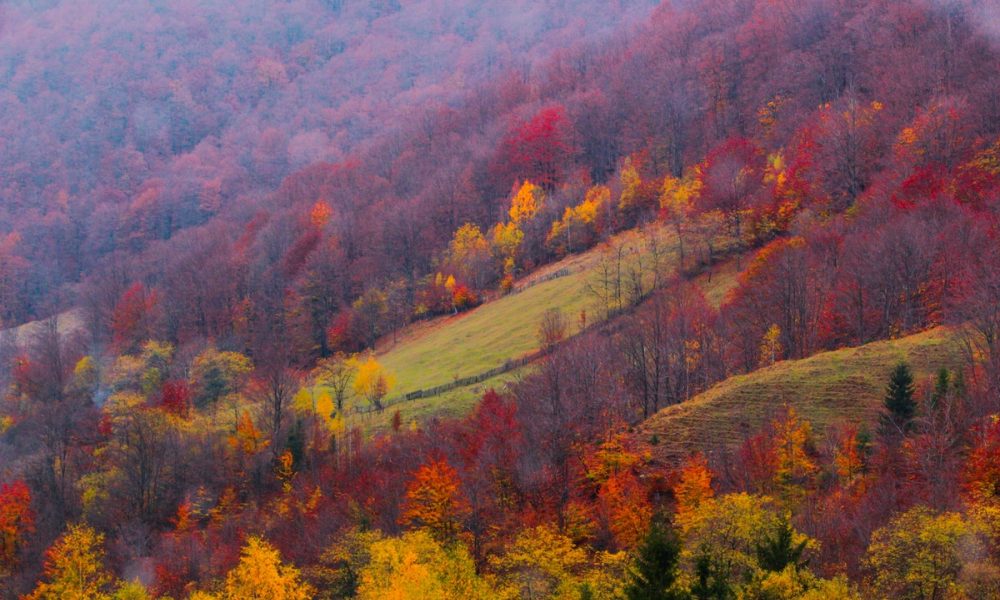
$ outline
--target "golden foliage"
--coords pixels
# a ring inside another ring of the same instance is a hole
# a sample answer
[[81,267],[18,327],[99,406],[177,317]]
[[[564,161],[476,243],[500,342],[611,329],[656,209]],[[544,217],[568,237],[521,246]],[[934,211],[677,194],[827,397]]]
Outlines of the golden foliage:
[[982,556],[982,548],[977,549],[971,525],[958,513],[935,514],[928,508],[918,506],[895,518],[886,526],[874,532],[863,564],[869,574],[865,582],[872,597],[913,598],[968,598],[960,581],[962,571],[971,567],[976,555]]
[[356,373],[353,383],[353,390],[357,396],[363,398],[379,409],[382,401],[395,385],[395,376],[384,368],[376,359],[373,353],[369,353],[365,358],[355,357],[354,362]]
[[780,486],[789,486],[803,483],[817,471],[818,467],[809,454],[808,450],[812,440],[812,431],[810,422],[800,419],[794,408],[789,406],[783,417],[773,420],[771,424],[774,431],[775,441],[775,482]]
[[282,563],[278,550],[259,537],[250,537],[242,550],[239,563],[227,574],[220,599],[227,600],[307,600],[313,597],[315,590],[307,583],[302,580],[299,570],[293,566]]
[[765,333],[762,338],[759,349],[761,366],[769,366],[781,359],[783,351],[783,347],[780,340],[782,333],[781,328],[776,324],[772,324]]
[[364,600],[421,600],[425,599],[458,600],[492,599],[500,597],[488,584],[476,575],[475,566],[466,549],[460,545],[445,549],[426,531],[410,531],[398,538],[390,538],[374,541],[368,549],[369,563],[361,570],[357,598]]
[[524,238],[524,234],[516,222],[512,221],[506,224],[496,224],[493,229],[491,235],[494,252],[503,263],[504,273],[507,276],[512,274],[520,246]]
[[114,579],[104,564],[104,535],[85,524],[70,525],[68,529],[47,552],[44,573],[44,579],[27,598],[31,600],[102,600],[111,598],[109,591]]
[[518,225],[532,219],[542,207],[544,203],[544,192],[539,186],[535,185],[529,181],[525,180],[512,199],[509,214],[511,222]]
[[626,157],[622,165],[619,175],[622,191],[619,200],[618,207],[620,211],[625,212],[635,208],[640,200],[640,189],[642,185],[642,181],[631,157]]
[[572,597],[578,586],[578,578],[586,568],[588,561],[587,552],[575,546],[572,540],[550,525],[541,525],[521,532],[508,550],[502,556],[491,559],[491,563],[502,575],[503,579],[525,598],[548,597]]

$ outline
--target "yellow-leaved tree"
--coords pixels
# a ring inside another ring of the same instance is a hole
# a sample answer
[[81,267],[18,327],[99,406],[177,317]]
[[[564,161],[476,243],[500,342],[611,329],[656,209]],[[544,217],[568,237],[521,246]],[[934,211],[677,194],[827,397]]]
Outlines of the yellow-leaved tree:
[[546,239],[546,245],[559,254],[567,252],[575,252],[589,246],[596,236],[599,215],[610,199],[610,189],[602,184],[590,188],[587,192],[583,201],[575,206],[570,206],[565,209],[562,219],[553,223]]
[[782,330],[777,324],[772,324],[762,337],[761,343],[759,349],[760,358],[759,361],[761,367],[770,366],[782,358],[783,347],[781,343]]
[[631,157],[626,157],[622,164],[619,174],[619,178],[622,190],[619,199],[618,207],[620,212],[627,214],[633,213],[641,207],[642,199],[642,181],[637,168]]
[[85,524],[74,524],[47,550],[43,576],[44,580],[25,599],[30,600],[104,600],[132,598],[142,600],[149,597],[140,584],[118,582],[105,565],[104,535]]
[[[726,579],[730,581],[747,581],[758,569],[757,548],[771,532],[776,531],[780,523],[778,508],[769,498],[741,493],[736,493],[703,500],[691,512],[681,533],[683,542],[682,562],[688,570],[693,570],[693,566],[699,555],[709,555],[716,568],[723,570]],[[795,543],[800,543],[802,536],[796,533]]]
[[465,547],[459,543],[449,548],[442,547],[427,531],[417,530],[408,532],[397,538],[388,538],[376,541],[368,549],[368,563],[361,571],[357,597],[361,600],[422,600],[426,599],[455,600],[468,600],[504,598],[476,574],[474,563]]
[[503,278],[501,285],[501,290],[508,293],[513,284],[513,279],[519,250],[524,238],[524,233],[516,222],[512,221],[506,224],[496,224],[492,231],[492,243],[493,251],[498,261],[502,264]]
[[310,585],[302,580],[300,572],[296,567],[283,563],[278,550],[259,537],[250,537],[241,551],[239,563],[227,574],[221,593],[217,596],[203,593],[202,597],[206,599],[215,598],[222,600],[308,600],[314,597],[315,591]]
[[524,598],[575,598],[588,566],[588,555],[584,550],[576,546],[570,538],[562,534],[553,525],[541,525],[521,532],[504,554],[491,559],[491,563],[507,586]]
[[494,259],[490,244],[478,226],[472,223],[466,223],[457,229],[449,246],[448,259],[450,270],[459,274],[463,282],[469,283],[478,289],[484,287],[486,283],[494,277],[495,271]]
[[[936,598],[983,598],[992,596],[963,585],[961,575],[965,572],[981,574],[992,568],[977,558],[986,555],[969,522],[958,513],[936,513],[925,507],[918,506],[896,517],[886,526],[874,532],[863,564],[867,572],[865,586],[871,597],[909,599]],[[974,586],[977,578],[973,575],[968,582]]]
[[544,191],[538,186],[529,181],[525,180],[513,197],[511,203],[511,207],[509,211],[509,216],[512,223],[521,224],[532,219],[538,212],[544,204]]
[[678,249],[680,268],[684,270],[685,260],[684,236],[687,222],[695,211],[695,201],[700,192],[701,186],[698,168],[696,168],[682,178],[676,178],[669,175],[665,177],[660,197],[660,215],[674,228],[678,241]]
[[220,352],[212,346],[197,355],[192,363],[191,374],[193,387],[196,391],[195,403],[201,406],[213,403],[220,399],[238,392],[245,377],[252,371],[253,366],[249,358],[242,354],[228,351]]
[[378,362],[373,354],[369,353],[365,358],[355,357],[356,372],[353,383],[353,388],[356,395],[368,402],[370,406],[381,412],[384,407],[382,402],[395,384],[395,377]]

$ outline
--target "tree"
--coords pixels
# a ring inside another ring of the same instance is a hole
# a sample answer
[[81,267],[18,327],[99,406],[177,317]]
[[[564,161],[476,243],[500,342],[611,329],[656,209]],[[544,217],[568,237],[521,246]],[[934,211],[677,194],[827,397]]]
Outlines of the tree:
[[489,243],[478,226],[472,223],[466,223],[456,231],[449,245],[448,258],[451,270],[460,275],[460,279],[470,282],[476,289],[482,289],[494,279],[496,275],[494,260]]
[[942,600],[946,598],[965,596],[959,579],[964,569],[974,567],[965,557],[974,555],[976,544],[970,525],[957,513],[936,514],[925,507],[918,506],[892,519],[888,525],[874,532],[863,564],[867,573],[865,581],[869,593],[876,597],[897,598],[903,600]]
[[293,566],[283,563],[278,550],[259,537],[251,536],[241,551],[239,563],[227,573],[220,600],[309,600],[314,597],[315,590],[309,584],[302,581],[299,570]]
[[179,423],[160,409],[148,406],[143,397],[121,392],[110,397],[104,407],[105,423],[109,428],[110,438],[104,450],[106,471],[105,476],[96,480],[112,498],[112,502],[87,502],[84,507],[95,512],[110,510],[115,514],[139,518],[151,523],[165,517],[171,496],[175,492],[174,483],[182,477]]
[[684,239],[685,227],[695,208],[695,199],[699,197],[701,190],[701,182],[697,170],[680,179],[669,175],[665,177],[660,197],[660,217],[673,226],[678,240],[678,261],[681,272],[685,269],[685,256]]
[[[777,532],[781,523],[781,518],[773,500],[765,496],[756,496],[743,493],[735,493],[721,496],[702,502],[690,517],[682,534],[684,549],[681,562],[690,570],[702,554],[708,554],[712,564],[718,571],[717,576],[725,580],[734,582],[747,581],[760,570],[757,554],[757,547]],[[811,539],[795,531],[792,542],[798,545],[801,541]]]
[[763,541],[757,544],[756,549],[757,561],[761,568],[767,571],[780,572],[790,565],[798,570],[808,565],[809,560],[801,560],[808,543],[807,538],[795,542],[795,533],[787,517],[783,517],[779,522],[773,534],[764,537]]
[[620,182],[622,189],[618,204],[618,210],[622,213],[632,217],[644,209],[647,200],[644,196],[643,184],[634,160],[630,157],[626,157],[622,164],[619,175]]
[[809,422],[801,419],[793,407],[787,406],[783,416],[772,421],[771,426],[774,433],[775,484],[789,496],[798,492],[797,486],[805,485],[818,468],[809,453],[812,443],[812,430]]
[[361,571],[357,597],[361,600],[378,600],[389,598],[404,600],[419,600],[432,598],[444,600],[485,600],[496,597],[496,592],[476,575],[474,563],[462,544],[445,549],[426,531],[410,531],[397,538],[388,538],[376,541],[369,547],[370,561]]
[[734,595],[724,573],[715,565],[712,556],[708,552],[704,551],[696,558],[694,570],[695,580],[691,587],[691,596],[698,600],[727,600]]
[[338,535],[334,543],[324,550],[319,559],[319,564],[308,571],[310,580],[316,583],[319,599],[326,600],[355,597],[360,583],[361,572],[370,563],[372,546],[383,539],[383,535],[377,531],[366,531],[356,528],[352,528]]
[[110,591],[114,578],[105,565],[104,548],[104,535],[84,524],[72,524],[47,552],[44,573],[45,580],[27,597],[32,600],[111,600]]
[[562,178],[562,169],[572,150],[569,137],[571,126],[567,119],[565,109],[559,105],[553,105],[542,109],[529,120],[521,124],[505,137],[502,149],[510,170],[515,177],[530,177],[546,188],[552,191]]
[[849,93],[835,105],[827,104],[821,106],[815,123],[801,135],[797,157],[793,159],[793,168],[799,168],[806,172],[820,196],[825,198],[832,209],[837,211],[849,208],[865,190],[882,162],[882,139],[878,130],[883,104],[875,101],[865,104]]
[[538,338],[541,348],[546,351],[551,349],[564,339],[567,333],[567,321],[561,310],[557,308],[550,308],[545,311],[538,326]]
[[574,252],[590,246],[600,229],[600,217],[605,211],[610,198],[610,189],[604,185],[591,187],[586,193],[584,201],[575,206],[567,206],[564,211],[562,219],[553,223],[546,238],[546,245],[558,255]]
[[976,432],[976,440],[967,457],[964,472],[964,485],[966,493],[970,500],[977,503],[990,504],[1000,502],[1000,417],[994,415],[981,427]]
[[637,556],[631,574],[631,580],[625,591],[629,600],[681,600],[689,596],[677,588],[678,567],[680,554],[680,541],[658,518],[654,518],[642,543],[637,550]]
[[309,213],[309,218],[310,224],[319,229],[323,229],[330,220],[333,215],[333,212],[330,206],[322,200],[317,200],[312,206]]
[[703,454],[697,453],[687,458],[681,467],[677,482],[673,488],[674,495],[676,502],[676,519],[683,529],[690,524],[690,520],[702,503],[714,497],[714,491],[711,485],[712,473]]
[[782,349],[780,340],[781,336],[781,328],[776,324],[772,324],[765,333],[760,344],[760,363],[762,367],[770,366],[781,359]]
[[356,373],[353,384],[354,393],[359,397],[367,401],[370,406],[381,412],[383,408],[383,400],[395,384],[395,377],[380,365],[373,354],[369,354],[364,360],[355,356]]
[[374,287],[370,287],[359,297],[352,304],[353,313],[358,324],[362,330],[362,338],[366,347],[373,347],[379,336],[385,333],[385,323],[389,308],[387,296],[384,292]]
[[31,493],[24,481],[16,481],[12,483],[0,485],[0,579],[11,573],[19,561],[19,555],[25,544],[27,536],[34,532],[35,524],[35,515],[31,507]]
[[641,541],[649,522],[653,515],[653,509],[647,497],[648,492],[633,472],[629,469],[620,469],[609,476],[602,484],[598,492],[598,502],[616,547],[620,549],[629,549],[635,547]]
[[544,204],[545,196],[544,191],[538,186],[527,180],[525,180],[518,188],[511,201],[511,205],[509,211],[510,222],[516,225],[521,226],[535,217]]
[[320,360],[314,369],[314,373],[318,384],[329,387],[333,391],[337,412],[343,412],[348,392],[357,373],[357,364],[343,353],[339,352],[334,355]]
[[240,353],[227,351],[220,352],[215,348],[210,346],[196,356],[192,363],[191,370],[192,387],[196,390],[196,405],[201,406],[213,404],[224,397],[238,392],[242,386],[246,375],[252,371],[253,366],[249,358]]
[[912,423],[916,413],[916,402],[914,398],[915,387],[911,370],[906,363],[899,363],[891,373],[884,400],[884,407],[880,417],[880,432],[885,439],[899,439],[906,435],[912,428]]
[[834,452],[833,465],[842,486],[851,487],[861,478],[867,466],[866,462],[870,449],[870,436],[867,431],[859,431],[856,427],[848,426],[836,431],[833,437],[837,442]]
[[579,575],[587,563],[587,552],[575,545],[572,540],[550,525],[540,525],[521,532],[503,555],[493,558],[491,562],[503,580],[512,585],[522,598],[557,597],[568,595],[578,591]]
[[124,293],[115,308],[111,324],[114,342],[118,348],[127,351],[137,348],[139,344],[153,336],[155,329],[155,310],[159,301],[157,292],[148,290],[140,283],[135,283]]
[[737,252],[743,249],[743,236],[742,225],[745,214],[755,206],[762,188],[762,182],[766,165],[764,153],[752,142],[744,138],[732,138],[710,151],[699,171],[700,193],[698,203],[700,210],[704,212],[719,210],[729,220],[731,236],[736,240]]
[[461,531],[463,521],[469,512],[468,503],[461,492],[457,473],[444,459],[438,459],[422,465],[417,471],[408,485],[401,520],[404,525],[426,528],[437,541],[443,545],[448,546],[456,542]]

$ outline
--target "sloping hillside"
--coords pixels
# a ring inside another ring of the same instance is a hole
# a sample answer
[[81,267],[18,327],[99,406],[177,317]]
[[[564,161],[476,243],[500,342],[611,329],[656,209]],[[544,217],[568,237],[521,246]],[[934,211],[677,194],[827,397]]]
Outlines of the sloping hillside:
[[[645,257],[644,243],[639,233],[632,229],[586,252],[570,256],[536,271],[518,283],[515,293],[495,299],[465,313],[443,317],[410,326],[402,332],[395,342],[384,340],[377,359],[396,376],[397,386],[390,394],[392,402],[411,392],[428,389],[482,373],[501,366],[507,361],[529,355],[538,349],[537,328],[545,311],[559,308],[568,319],[570,335],[579,333],[584,312],[588,323],[593,323],[599,313],[597,298],[590,290],[608,248],[622,246]],[[389,414],[399,409],[405,421],[443,413],[462,413],[490,387],[500,388],[531,365],[432,396],[394,404]],[[738,272],[734,262],[726,262],[695,279],[709,299],[716,306],[735,285]],[[675,268],[673,235],[664,230],[655,230],[656,238],[670,250],[664,260],[664,269],[671,274]]]
[[648,445],[655,462],[673,462],[696,450],[709,453],[738,446],[746,434],[756,431],[774,414],[786,404],[793,405],[821,437],[827,426],[838,422],[871,423],[879,411],[889,371],[903,359],[913,368],[918,381],[931,375],[941,367],[954,367],[961,359],[952,334],[942,327],[931,330],[899,339],[872,343],[862,346],[821,353],[802,360],[784,361],[749,374],[731,377],[684,403],[663,409],[640,426],[636,434],[640,441]]
[[[587,289],[607,248],[621,245],[635,252],[642,252],[642,240],[636,231],[627,231],[586,252],[571,256],[538,270],[518,283],[514,293],[495,299],[465,313],[442,317],[406,328],[394,343],[384,339],[378,360],[396,375],[398,385],[392,395],[397,396],[420,389],[426,389],[493,369],[508,360],[529,354],[538,348],[537,327],[544,313],[551,309],[560,309],[570,322],[569,334],[576,334],[580,328],[581,312],[586,310],[588,322],[596,318],[597,300]],[[664,230],[654,230],[656,235],[666,244],[673,246]],[[672,266],[672,257],[664,261]]]

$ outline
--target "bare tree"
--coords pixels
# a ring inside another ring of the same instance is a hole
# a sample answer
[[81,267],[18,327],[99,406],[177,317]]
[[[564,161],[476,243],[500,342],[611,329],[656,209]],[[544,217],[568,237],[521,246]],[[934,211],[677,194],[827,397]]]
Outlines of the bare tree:
[[568,327],[567,319],[560,309],[556,308],[550,308],[544,312],[538,327],[538,338],[542,350],[547,351],[551,349],[565,338],[567,333]]

